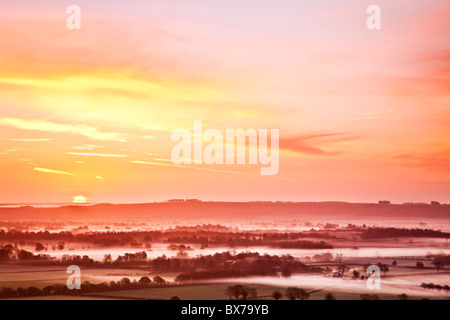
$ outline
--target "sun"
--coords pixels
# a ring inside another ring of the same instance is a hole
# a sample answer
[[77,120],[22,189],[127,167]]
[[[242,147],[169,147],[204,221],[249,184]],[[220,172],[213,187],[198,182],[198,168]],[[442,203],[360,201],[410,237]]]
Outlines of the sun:
[[78,203],[76,204],[85,203],[87,202],[87,199],[83,196],[77,196],[73,197],[73,203]]

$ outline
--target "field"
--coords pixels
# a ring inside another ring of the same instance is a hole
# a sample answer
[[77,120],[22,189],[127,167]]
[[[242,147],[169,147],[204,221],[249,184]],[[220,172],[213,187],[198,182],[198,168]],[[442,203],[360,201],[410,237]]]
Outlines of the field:
[[[182,300],[227,300],[225,289],[239,284],[256,289],[256,296],[252,299],[271,300],[275,290],[284,294],[288,287],[300,288],[309,293],[309,300],[323,300],[329,292],[338,300],[360,300],[362,295],[376,296],[383,300],[398,300],[403,293],[413,300],[428,299],[450,299],[449,289],[443,288],[450,283],[450,271],[448,264],[450,249],[448,240],[450,233],[425,229],[388,229],[347,225],[348,221],[335,225],[314,224],[295,221],[295,230],[286,231],[293,226],[292,222],[266,224],[269,229],[234,229],[219,225],[200,225],[163,229],[156,231],[143,231],[133,230],[119,233],[100,231],[91,231],[81,226],[72,230],[71,237],[60,233],[48,234],[12,230],[0,234],[3,238],[3,260],[0,264],[0,298],[35,299],[134,299],[166,300],[176,296]],[[69,265],[79,265],[81,290],[68,293],[67,280],[72,274],[66,271]],[[369,275],[366,268],[375,265],[381,269],[381,289],[368,290],[366,279]],[[431,284],[433,289],[420,287],[422,283]],[[276,225],[285,227],[283,232],[274,230]],[[119,241],[117,245],[104,245],[109,241]],[[35,250],[39,241],[43,243],[41,250]],[[364,234],[375,235],[375,238],[366,238]],[[438,270],[436,261],[443,261]]]
[[[228,298],[224,293],[226,289],[230,284],[220,283],[207,283],[203,284],[161,288],[155,288],[135,290],[129,290],[110,292],[102,292],[90,295],[93,297],[108,297],[138,299],[169,299],[174,296],[178,297],[182,300],[227,300]],[[311,288],[303,287],[310,295],[309,300],[324,300],[326,294],[331,293],[335,296],[337,300],[360,300],[360,293],[356,292],[347,292],[341,291],[336,288],[326,288],[318,290]],[[284,294],[286,287],[284,286],[266,285],[258,283],[254,283],[248,282],[246,285],[256,288],[258,295],[257,300],[273,300],[272,293],[277,290]],[[385,300],[399,300],[398,294],[381,293],[377,294],[380,299]],[[425,297],[429,298],[425,291],[424,295],[410,296],[410,300],[420,300]],[[445,297],[437,298],[438,299],[445,299]],[[282,300],[287,299],[283,296]],[[376,295],[376,292],[371,293]]]
[[[13,266],[15,265],[0,265],[0,287],[8,287],[15,289],[22,287],[28,287],[33,286],[41,289],[47,286],[58,284],[66,285],[69,274],[66,273],[66,268],[56,267],[38,267],[31,265]],[[138,280],[142,277],[147,276],[151,278],[158,275],[171,282],[176,277],[177,273],[154,273],[139,269],[83,269],[82,273],[81,282],[88,281],[95,284],[103,282],[118,281],[125,277],[131,280]],[[19,273],[16,267],[19,267]]]

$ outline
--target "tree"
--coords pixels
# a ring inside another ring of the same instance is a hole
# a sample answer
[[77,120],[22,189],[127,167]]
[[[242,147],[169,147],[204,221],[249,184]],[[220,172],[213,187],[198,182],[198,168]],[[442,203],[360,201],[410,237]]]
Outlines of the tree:
[[55,287],[54,287],[50,285],[51,286],[47,286],[42,289],[44,294],[46,295],[50,295],[54,293],[55,289]]
[[120,286],[125,287],[123,288],[127,288],[130,287],[131,283],[131,280],[128,278],[122,278],[119,282]]
[[16,289],[17,296],[22,297],[26,296],[27,294],[27,290],[21,287],[20,287]]
[[397,266],[397,262],[395,259],[392,263],[392,266]]
[[436,268],[436,269],[438,273],[441,267],[441,262],[439,261],[433,261],[432,264],[434,264]]
[[325,299],[323,300],[336,300],[336,298],[332,293],[328,293],[325,295]]
[[42,251],[46,248],[40,243],[36,243],[35,251],[40,252],[38,251]]
[[170,301],[171,300],[181,300],[178,296],[175,296],[171,297]]
[[363,300],[380,300],[378,296],[376,295],[362,294],[361,296],[360,294],[360,299]]
[[290,300],[295,300],[297,297],[297,292],[298,288],[294,287],[288,287],[285,292],[285,296]]
[[237,301],[241,295],[243,300],[245,300],[248,298],[256,298],[257,296],[257,292],[256,288],[240,285],[235,285],[233,286],[229,286],[225,291],[225,295],[229,297],[231,301],[233,296]]
[[242,292],[242,286],[240,285],[236,285],[230,288],[232,288],[232,293],[235,298],[235,300],[238,300]]
[[229,297],[229,300],[232,300],[233,293],[233,289],[230,285],[225,291],[225,295]]
[[418,261],[417,263],[416,261],[416,267],[420,269],[423,269],[424,267],[424,266],[423,262]]
[[42,295],[43,293],[41,289],[34,287],[31,287],[27,288],[27,296],[35,296]]
[[3,288],[2,292],[0,289],[0,296],[3,297],[9,298],[10,297],[16,297],[16,295],[17,295],[15,290],[9,287],[5,287],[7,288]]
[[103,263],[108,264],[110,264],[112,262],[112,258],[111,254],[105,254],[104,256]]
[[10,259],[11,252],[5,249],[0,249],[0,261],[6,261]]
[[140,286],[146,287],[150,285],[151,283],[151,279],[149,277],[145,276],[143,277],[141,277],[141,278],[138,282]]
[[166,283],[166,280],[159,276],[156,276],[153,278],[153,282],[157,284],[158,286],[163,285]]
[[272,297],[276,300],[278,300],[282,298],[283,296],[283,294],[282,293],[278,291],[274,291],[272,294]]
[[282,276],[286,278],[288,278],[292,276],[292,273],[290,269],[288,268],[283,268],[282,272]]
[[303,289],[299,289],[298,296],[299,299],[301,300],[305,300],[309,299],[310,295]]
[[403,293],[398,296],[400,300],[408,300],[408,295],[407,295]]
[[384,272],[384,275],[386,275],[386,274],[389,270],[389,269],[388,265],[380,263],[377,264],[377,265],[380,269],[380,271]]
[[389,272],[389,268],[388,265],[384,264],[383,266],[383,270],[386,277],[387,272]]
[[301,300],[305,300],[309,298],[310,295],[303,289],[302,289],[295,287],[288,287],[286,290],[285,295],[288,299],[293,300],[297,299]]
[[[94,285],[88,281],[84,281],[81,285],[81,291],[83,292],[87,292],[91,291],[94,287]],[[123,278],[121,281],[125,279],[126,279],[128,278]]]
[[34,254],[25,250],[19,250],[18,255],[19,260],[29,260],[33,259]]
[[356,271],[358,270],[353,270],[353,277],[354,279],[358,279],[360,276],[360,272]]
[[242,286],[242,291],[241,293],[243,300],[247,300],[247,298],[256,298],[257,296],[257,292],[256,288],[252,287],[244,286]]
[[65,247],[65,243],[63,241],[59,241],[57,246],[58,250],[64,250]]

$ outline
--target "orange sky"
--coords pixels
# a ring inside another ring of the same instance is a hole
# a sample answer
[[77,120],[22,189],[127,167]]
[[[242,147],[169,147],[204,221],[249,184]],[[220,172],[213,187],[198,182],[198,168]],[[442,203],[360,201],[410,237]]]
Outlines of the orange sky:
[[[181,198],[216,200],[377,201],[384,198],[395,202],[418,201],[450,202],[450,23],[450,5],[448,1],[377,1],[382,11],[382,30],[368,30],[366,9],[372,1],[319,1],[313,3],[288,0],[210,1],[191,0],[135,1],[131,7],[127,1],[76,1],[82,12],[82,30],[67,30],[65,8],[70,4],[55,0],[33,5],[21,0],[0,5],[0,203],[70,202],[74,196],[83,195],[91,202],[142,202]],[[260,176],[260,166],[216,165],[175,166],[170,161],[172,131],[179,128],[192,129],[195,120],[203,122],[204,129],[280,129],[280,169],[276,176]]]

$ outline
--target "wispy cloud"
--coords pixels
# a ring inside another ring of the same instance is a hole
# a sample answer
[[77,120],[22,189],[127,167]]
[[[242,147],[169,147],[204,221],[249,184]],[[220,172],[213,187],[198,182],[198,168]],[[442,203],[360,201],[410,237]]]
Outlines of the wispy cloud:
[[104,148],[104,146],[94,146],[96,145],[84,144],[86,145],[76,146],[72,146],[71,148],[75,150],[93,150],[97,148]]
[[97,176],[95,178],[100,180],[104,180],[106,179],[101,176]]
[[[227,170],[222,170],[204,167],[193,166],[185,165],[177,165],[173,164],[163,163],[148,161],[147,161],[134,160],[129,162],[132,163],[146,165],[164,166],[171,167],[184,168],[188,168],[198,170],[213,172],[222,173],[238,174],[247,175],[252,175],[254,174],[237,171]],[[160,161],[164,161],[166,159],[160,159]]]
[[169,166],[173,167],[172,166],[176,167],[176,165],[173,165],[164,163],[160,163],[148,161],[132,160],[134,161],[130,161],[130,163],[138,164],[149,165],[165,166]]
[[412,170],[439,173],[444,175],[448,175],[450,164],[450,150],[446,150],[439,153],[427,154],[400,154],[389,157],[388,159],[394,161],[398,162],[401,167]]
[[4,140],[14,141],[25,142],[41,142],[50,141],[54,139],[28,139],[12,138],[4,138]]
[[50,169],[44,168],[34,167],[33,170],[46,173],[51,173],[55,174],[64,175],[74,176],[75,174],[63,171]]
[[120,134],[112,132],[102,132],[91,126],[78,124],[64,124],[58,123],[42,120],[34,120],[15,118],[0,118],[0,125],[10,126],[18,129],[27,130],[33,130],[50,132],[59,133],[66,133],[79,134],[87,137],[92,139],[103,140],[120,140]]
[[280,138],[280,148],[286,150],[293,151],[297,153],[315,155],[327,156],[338,155],[344,152],[341,150],[326,150],[322,147],[316,145],[322,144],[326,144],[344,142],[354,140],[357,138],[353,137],[349,137],[343,134],[339,133],[323,133],[325,134],[320,134],[301,136],[286,138]]
[[[158,158],[153,159],[156,161],[164,162],[168,162],[173,163],[173,160],[171,159],[166,159]],[[185,161],[191,161],[191,159],[183,158],[178,159],[184,162]]]
[[128,155],[114,154],[95,153],[82,153],[70,152],[65,153],[69,155],[85,156],[89,156],[104,157],[116,157],[121,158],[128,157]]

